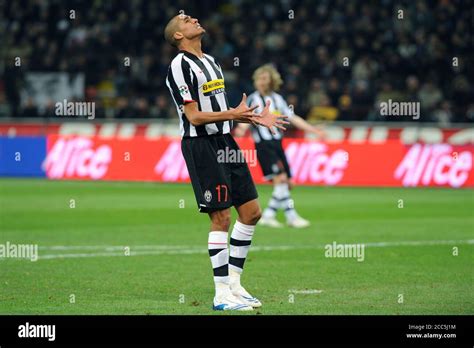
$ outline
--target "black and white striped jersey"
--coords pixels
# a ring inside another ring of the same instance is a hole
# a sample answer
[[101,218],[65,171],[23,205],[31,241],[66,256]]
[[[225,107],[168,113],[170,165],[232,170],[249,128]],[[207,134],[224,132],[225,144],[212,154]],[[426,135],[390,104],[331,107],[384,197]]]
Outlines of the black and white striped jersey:
[[177,109],[178,115],[180,119],[180,128],[181,136],[185,138],[230,133],[233,126],[233,121],[224,121],[198,126],[193,126],[187,118],[184,112],[184,104],[191,102],[197,102],[199,110],[205,112],[215,112],[228,110],[229,106],[225,90],[225,86],[223,72],[220,66],[212,56],[205,54],[203,58],[200,58],[191,53],[184,51],[180,51],[172,61],[167,73],[166,84],[169,89]]
[[[280,94],[273,92],[268,95],[262,96],[257,90],[248,96],[247,101],[248,106],[259,106],[254,112],[261,113],[268,99],[271,102],[270,107],[270,112],[274,114],[278,114],[288,116],[290,119],[293,114],[293,112],[284,99]],[[274,127],[275,132],[274,136],[269,129],[263,126],[252,126],[252,135],[255,143],[259,143],[261,141],[276,140],[280,140],[283,134],[278,128]]]

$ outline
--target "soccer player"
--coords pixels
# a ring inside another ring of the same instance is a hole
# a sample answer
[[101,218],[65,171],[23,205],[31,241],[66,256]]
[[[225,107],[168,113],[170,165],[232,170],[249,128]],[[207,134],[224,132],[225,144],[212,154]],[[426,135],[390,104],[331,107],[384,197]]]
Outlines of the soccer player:
[[[255,107],[247,107],[245,93],[240,104],[235,108],[229,107],[226,95],[223,71],[215,58],[202,52],[201,41],[205,31],[196,18],[183,14],[172,17],[165,29],[165,40],[180,50],[172,61],[167,74],[166,83],[176,106],[180,120],[181,142],[182,151],[191,180],[195,196],[200,212],[208,214],[211,221],[210,232],[208,238],[208,248],[213,270],[216,293],[213,302],[213,310],[251,310],[262,305],[258,299],[248,293],[241,284],[240,279],[256,225],[261,216],[261,211],[257,198],[257,192],[246,163],[228,163],[218,160],[219,151],[232,151],[240,153],[240,149],[230,133],[234,121],[256,123],[268,128],[285,130],[286,116],[275,115],[269,112],[270,102],[263,108],[260,114],[254,113]],[[233,205],[239,213],[230,237],[230,252],[228,246],[228,232],[230,225],[230,209]]]
[[[259,125],[252,125],[252,136],[254,140],[257,153],[257,157],[266,180],[272,180],[274,188],[271,198],[258,224],[279,228],[284,226],[276,218],[276,214],[279,209],[283,209],[286,219],[287,225],[291,227],[302,228],[309,226],[311,222],[299,216],[296,211],[290,194],[291,176],[291,171],[282,146],[282,132],[275,128],[273,132],[268,129]],[[249,106],[258,106],[257,112],[263,110],[266,104],[271,100],[270,112],[278,115],[282,114],[290,116],[289,120],[296,128],[315,134],[320,137],[324,134],[323,131],[313,126],[300,117],[294,114],[282,96],[276,92],[282,84],[282,78],[273,65],[267,64],[257,68],[253,75],[254,84],[256,91],[249,95],[247,102]],[[235,131],[236,136],[243,136],[251,124],[239,124]]]

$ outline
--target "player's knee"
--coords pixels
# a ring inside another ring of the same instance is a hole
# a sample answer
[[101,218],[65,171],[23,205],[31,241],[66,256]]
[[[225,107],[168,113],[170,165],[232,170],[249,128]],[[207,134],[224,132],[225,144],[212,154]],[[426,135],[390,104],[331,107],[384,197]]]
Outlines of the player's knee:
[[257,206],[249,212],[246,216],[240,218],[244,221],[241,222],[248,225],[255,225],[260,219],[262,215],[261,207]]
[[256,224],[260,219],[262,215],[262,211],[260,207],[257,207],[254,212],[253,217],[253,224]]
[[230,211],[226,210],[227,211],[220,211],[213,213],[211,217],[213,228],[215,230],[224,231],[228,231],[230,226],[231,220],[231,216]]

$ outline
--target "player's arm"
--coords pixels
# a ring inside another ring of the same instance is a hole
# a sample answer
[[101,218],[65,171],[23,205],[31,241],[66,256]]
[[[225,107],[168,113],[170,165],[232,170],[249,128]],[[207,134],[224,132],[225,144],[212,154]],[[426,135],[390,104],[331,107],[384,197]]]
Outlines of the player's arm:
[[312,125],[299,116],[297,115],[293,115],[289,120],[291,124],[297,128],[306,132],[312,133],[322,138],[326,135],[325,134],[323,130],[317,127]]
[[290,116],[289,120],[292,125],[298,129],[315,134],[320,138],[324,138],[325,134],[323,130],[320,128],[312,125],[299,116],[294,114],[293,108],[292,110],[289,106],[285,100],[282,96],[277,94],[276,98],[276,102],[280,109],[286,114]]
[[248,107],[246,104],[246,95],[244,94],[241,102],[237,108],[230,108],[229,110],[216,112],[205,112],[199,111],[198,107],[196,102],[189,102],[184,105],[184,111],[186,116],[192,125],[196,126],[222,121],[234,120],[236,121],[250,123],[253,117],[258,116],[253,112],[258,106],[252,107]]
[[185,114],[190,123],[194,126],[198,126],[216,122],[234,120],[235,118],[233,110],[229,110],[216,112],[205,112],[199,111],[198,106],[196,102],[190,102],[184,105],[184,110]]

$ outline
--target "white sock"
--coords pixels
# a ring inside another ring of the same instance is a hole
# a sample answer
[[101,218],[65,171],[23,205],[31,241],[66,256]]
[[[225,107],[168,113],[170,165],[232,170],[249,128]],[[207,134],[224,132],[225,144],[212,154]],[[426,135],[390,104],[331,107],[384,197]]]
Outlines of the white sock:
[[264,211],[262,215],[263,218],[274,218],[276,215],[277,211],[280,207],[280,199],[285,196],[283,196],[284,192],[284,185],[286,184],[276,184],[273,189],[272,196],[269,201],[268,206]]
[[228,269],[229,251],[227,243],[228,233],[223,231],[212,231],[209,233],[208,244],[208,249],[213,269],[215,286],[216,292],[216,296],[222,295],[225,292],[229,292],[229,276]]
[[287,183],[277,185],[280,186],[279,191],[279,199],[280,209],[284,210],[284,212],[287,222],[289,222],[295,219],[298,215],[295,210],[294,207],[294,202],[291,198],[289,187]]
[[236,221],[234,225],[230,240],[230,250],[229,265],[229,269],[235,273],[242,273],[244,265],[251,243],[252,238],[254,233],[255,227],[254,225],[247,225],[240,222]]
[[241,287],[240,279],[241,277],[241,273],[234,271],[236,270],[230,269],[229,268],[230,283],[230,287],[232,288],[236,288]]

